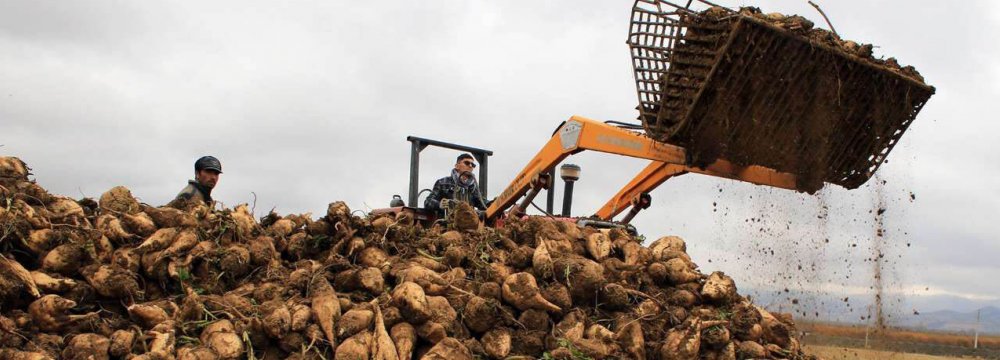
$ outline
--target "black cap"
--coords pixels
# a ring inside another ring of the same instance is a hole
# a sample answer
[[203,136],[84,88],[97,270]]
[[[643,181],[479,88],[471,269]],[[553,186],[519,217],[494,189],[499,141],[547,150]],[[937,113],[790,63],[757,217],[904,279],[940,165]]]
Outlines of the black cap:
[[195,171],[208,170],[213,170],[222,173],[222,169],[221,162],[216,158],[212,156],[204,156],[195,161]]

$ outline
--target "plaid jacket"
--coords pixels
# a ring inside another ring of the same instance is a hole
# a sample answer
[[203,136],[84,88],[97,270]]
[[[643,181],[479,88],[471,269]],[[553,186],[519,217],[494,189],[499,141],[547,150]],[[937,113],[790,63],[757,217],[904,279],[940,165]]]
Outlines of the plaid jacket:
[[486,204],[478,187],[478,183],[474,181],[468,186],[462,186],[456,182],[455,176],[447,176],[436,181],[431,193],[425,200],[424,207],[430,209],[437,211],[442,210],[440,206],[440,200],[445,199],[467,202],[475,208],[481,210],[486,210]]
[[180,191],[173,201],[167,204],[167,206],[177,208],[182,208],[191,203],[197,203],[212,206],[214,201],[211,197],[211,189],[206,189],[195,181],[189,180],[187,186]]

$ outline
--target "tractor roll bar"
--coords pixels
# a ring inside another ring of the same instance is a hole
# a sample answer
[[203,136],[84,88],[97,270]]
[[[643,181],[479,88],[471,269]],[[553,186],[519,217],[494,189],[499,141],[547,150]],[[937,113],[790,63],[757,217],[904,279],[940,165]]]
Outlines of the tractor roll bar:
[[410,207],[419,207],[417,203],[418,194],[419,162],[420,152],[428,146],[435,146],[470,153],[476,160],[479,164],[479,177],[478,179],[480,191],[486,199],[488,179],[488,157],[493,155],[493,151],[429,139],[412,136],[408,136],[407,141],[411,142],[410,173],[407,205]]

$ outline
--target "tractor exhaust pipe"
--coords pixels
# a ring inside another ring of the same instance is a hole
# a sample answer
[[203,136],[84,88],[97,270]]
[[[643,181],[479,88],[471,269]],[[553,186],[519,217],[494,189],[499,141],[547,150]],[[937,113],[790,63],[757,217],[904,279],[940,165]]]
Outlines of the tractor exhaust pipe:
[[567,217],[571,216],[571,209],[574,183],[579,179],[581,170],[580,166],[573,164],[565,164],[560,167],[560,177],[565,181],[565,188],[563,197],[562,216]]

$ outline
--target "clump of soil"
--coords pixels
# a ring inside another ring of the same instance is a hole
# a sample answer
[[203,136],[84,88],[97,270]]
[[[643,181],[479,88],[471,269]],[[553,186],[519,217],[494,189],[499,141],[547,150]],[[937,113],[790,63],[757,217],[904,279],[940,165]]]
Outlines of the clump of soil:
[[0,231],[0,358],[29,359],[434,359],[519,358],[668,359],[805,358],[790,316],[769,313],[738,294],[734,280],[723,273],[702,274],[687,255],[684,240],[668,235],[646,247],[624,231],[585,228],[544,218],[511,219],[502,229],[483,228],[472,211],[466,224],[430,227],[378,216],[357,217],[341,202],[332,203],[324,216],[269,214],[258,221],[243,205],[219,211],[198,205],[184,210],[135,205],[127,189],[114,188],[98,204],[88,199],[74,201],[52,196],[44,203],[20,190],[25,177],[0,178]]
[[924,84],[924,79],[914,67],[900,65],[896,59],[892,57],[885,59],[873,57],[873,44],[866,44],[840,38],[840,36],[830,31],[815,27],[813,22],[799,15],[788,15],[777,13],[763,13],[760,9],[753,7],[745,7],[740,9],[739,14],[752,17],[795,35],[806,37],[810,40],[830,46],[846,54],[866,62],[883,67],[890,71],[895,72]]
[[133,197],[130,190],[123,186],[116,186],[100,196],[99,205],[101,209],[108,212],[112,212],[134,214],[140,210],[139,202]]
[[449,214],[449,221],[455,229],[462,231],[468,231],[477,230],[481,224],[479,217],[475,209],[469,204],[465,202],[457,202],[452,208]]

